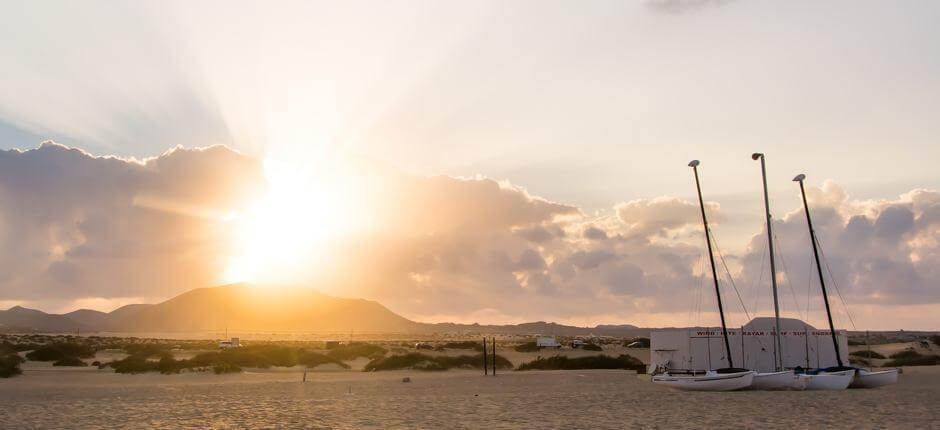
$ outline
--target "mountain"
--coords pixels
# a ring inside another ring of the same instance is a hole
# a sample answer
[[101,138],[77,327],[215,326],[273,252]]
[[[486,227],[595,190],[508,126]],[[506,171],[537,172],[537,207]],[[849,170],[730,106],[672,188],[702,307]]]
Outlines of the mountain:
[[569,336],[591,335],[628,337],[648,334],[648,330],[629,325],[601,325],[594,327],[576,327],[544,322],[537,322],[513,325],[490,325],[443,323],[433,324],[414,322],[396,314],[377,302],[360,299],[336,298],[306,288],[278,289],[241,284],[194,289],[158,304],[141,304],[127,305],[108,313],[85,309],[75,311],[62,315],[56,315],[17,306],[6,311],[0,311],[0,328],[9,331],[71,332],[75,331],[144,332],[157,332],[161,333],[223,331],[243,332],[250,331],[274,332],[439,333],[494,333],[528,335],[535,334]]
[[101,327],[109,320],[109,314],[107,313],[94,310],[84,309],[81,309],[61,315],[88,327]]
[[195,289],[161,303],[125,311],[111,320],[109,326],[115,330],[126,331],[179,332],[231,330],[238,331],[321,332],[325,331],[388,332],[407,332],[419,330],[419,325],[396,314],[374,301],[330,297],[310,289],[287,289],[275,291],[239,284],[221,287]]
[[23,331],[60,332],[64,331],[69,332],[88,328],[83,324],[62,315],[48,314],[41,311],[26,308],[19,306],[15,306],[5,311],[0,311],[0,327],[6,331]]

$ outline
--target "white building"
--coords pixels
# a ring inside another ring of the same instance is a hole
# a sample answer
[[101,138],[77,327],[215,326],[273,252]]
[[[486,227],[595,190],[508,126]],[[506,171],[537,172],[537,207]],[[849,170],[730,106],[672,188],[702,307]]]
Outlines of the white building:
[[[720,328],[709,328],[657,329],[650,333],[650,372],[657,368],[691,370],[704,370],[728,367],[723,337]],[[798,319],[780,318],[782,359],[784,368],[817,368],[837,365],[834,349],[829,330],[819,330]],[[742,328],[728,329],[728,338],[735,367],[764,371],[773,371],[776,349],[774,317],[754,318]],[[845,330],[837,330],[836,334],[843,363],[848,364],[848,354],[847,335]]]

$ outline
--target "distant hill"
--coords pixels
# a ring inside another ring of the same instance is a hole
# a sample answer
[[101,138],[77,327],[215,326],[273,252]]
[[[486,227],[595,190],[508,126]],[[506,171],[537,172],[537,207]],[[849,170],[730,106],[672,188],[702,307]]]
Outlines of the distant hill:
[[377,302],[366,300],[331,297],[310,289],[301,288],[272,290],[243,284],[195,289],[158,304],[143,304],[127,305],[108,313],[84,309],[62,315],[48,314],[41,311],[17,307],[0,312],[0,329],[7,331],[58,332],[91,331],[130,332],[199,332],[228,330],[232,331],[301,332],[414,333],[472,333],[535,334],[569,336],[587,335],[628,337],[648,334],[648,330],[629,325],[600,325],[594,328],[566,326],[554,323],[538,322],[513,325],[489,325],[445,323],[433,324],[414,322],[396,314]]
[[5,311],[0,311],[0,326],[7,331],[67,332],[70,332],[87,328],[84,324],[62,315],[48,314],[41,311],[26,308],[19,306],[15,306]]

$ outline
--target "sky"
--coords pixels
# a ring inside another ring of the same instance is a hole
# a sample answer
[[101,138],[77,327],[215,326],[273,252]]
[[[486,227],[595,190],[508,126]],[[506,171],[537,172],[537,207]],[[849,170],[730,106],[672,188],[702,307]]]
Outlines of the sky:
[[162,300],[192,288],[238,281],[312,286],[336,295],[374,299],[416,320],[498,323],[547,320],[576,324],[686,325],[716,321],[702,272],[704,244],[689,161],[700,159],[703,191],[730,277],[722,280],[735,325],[770,310],[759,164],[749,158],[752,152],[766,153],[770,196],[782,257],[790,267],[780,275],[786,313],[822,326],[821,301],[809,262],[809,240],[793,175],[804,172],[831,278],[841,295],[837,320],[844,327],[940,329],[940,178],[930,161],[940,159],[940,28],[940,6],[936,2],[667,0],[624,2],[251,2],[4,2],[0,30],[0,171],[0,309],[17,304],[57,312]]

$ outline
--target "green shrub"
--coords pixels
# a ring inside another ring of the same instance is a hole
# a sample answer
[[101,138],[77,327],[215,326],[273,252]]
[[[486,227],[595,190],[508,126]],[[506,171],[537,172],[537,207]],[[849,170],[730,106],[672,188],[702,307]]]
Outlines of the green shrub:
[[514,347],[514,350],[518,352],[538,352],[539,348],[536,342],[525,342],[527,343],[520,344]]
[[936,345],[940,346],[940,335],[931,335],[929,338],[930,341]]
[[855,351],[850,353],[851,356],[858,357],[868,358],[881,359],[885,359],[886,357],[879,353],[875,351],[869,351],[866,350],[862,351]]
[[378,345],[361,342],[356,342],[348,344],[336,346],[328,351],[327,355],[332,358],[342,361],[352,360],[361,357],[373,359],[379,358],[385,355],[387,350]]
[[573,358],[566,357],[566,356],[557,355],[552,357],[544,358],[540,357],[533,361],[521,364],[517,370],[569,370],[592,369],[620,369],[635,370],[639,373],[645,373],[646,366],[640,360],[628,355],[621,355],[615,358],[607,355],[601,355]]
[[[397,370],[408,369],[432,371],[437,370],[446,370],[454,368],[470,368],[481,369],[483,365],[483,354],[471,355],[463,355],[454,357],[446,356],[432,356],[421,353],[412,352],[404,355],[395,355],[371,360],[363,370],[368,371]],[[496,368],[511,369],[513,364],[503,357],[496,355]],[[492,355],[489,355],[487,365],[492,366]]]
[[7,378],[23,373],[19,366],[19,365],[24,362],[23,358],[14,352],[6,352],[4,353],[0,353],[0,378]]
[[89,346],[75,343],[55,343],[42,346],[26,354],[26,359],[34,361],[57,361],[68,357],[89,358],[94,357],[95,350]]
[[67,366],[82,367],[87,366],[87,363],[76,357],[65,357],[58,360],[53,363],[53,366]]

